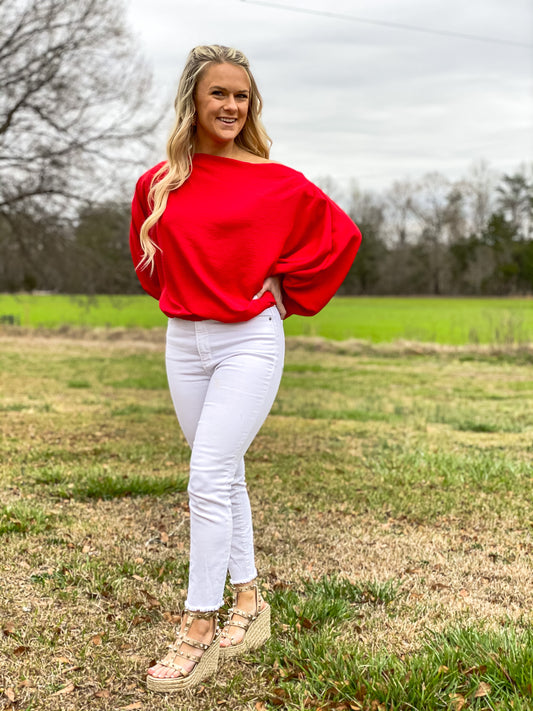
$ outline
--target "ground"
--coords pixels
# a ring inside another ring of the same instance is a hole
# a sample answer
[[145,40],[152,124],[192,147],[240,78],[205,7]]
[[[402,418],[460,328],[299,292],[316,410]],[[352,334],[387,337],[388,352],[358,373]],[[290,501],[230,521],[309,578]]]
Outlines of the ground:
[[178,428],[167,391],[162,356],[163,332],[93,331],[34,335],[6,330],[0,334],[2,411],[0,535],[2,558],[0,708],[27,709],[269,709],[531,709],[533,643],[531,635],[532,471],[533,392],[532,353],[526,348],[503,349],[333,343],[316,339],[290,339],[283,382],[271,415],[247,455],[247,476],[254,515],[258,568],[274,614],[273,639],[253,657],[228,664],[199,690],[177,697],[156,696],[145,691],[144,671],[174,637],[186,586],[188,531],[186,484],[188,450]]

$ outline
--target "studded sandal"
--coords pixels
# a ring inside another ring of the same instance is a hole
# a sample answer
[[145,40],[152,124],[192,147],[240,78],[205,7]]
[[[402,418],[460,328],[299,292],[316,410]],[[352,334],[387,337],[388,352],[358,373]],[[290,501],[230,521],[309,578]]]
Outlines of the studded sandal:
[[[230,640],[230,645],[220,647],[220,658],[224,660],[240,656],[262,646],[270,637],[270,627],[271,613],[270,606],[263,600],[256,581],[246,584],[232,586],[233,594],[233,605],[228,612],[228,619],[225,623],[220,638]],[[249,590],[255,590],[255,613],[247,612],[237,607],[237,597],[239,592],[243,592]],[[236,643],[233,635],[229,634],[229,627],[238,627],[244,629],[244,636],[242,641]],[[244,621],[234,619],[235,614],[242,617]]]
[[[220,649],[220,632],[218,628],[218,612],[203,612],[184,610],[185,624],[183,628],[178,634],[176,641],[168,647],[174,654],[174,659],[170,661],[156,661],[160,665],[180,672],[180,676],[174,677],[160,678],[147,674],[147,686],[149,690],[166,693],[191,688],[197,685],[202,681],[215,673],[217,669]],[[196,619],[214,619],[215,623],[215,629],[214,636],[210,645],[191,638],[188,635],[192,622]],[[182,665],[176,663],[176,656],[195,662],[195,666],[188,672]],[[181,651],[182,642],[203,652],[197,655]]]

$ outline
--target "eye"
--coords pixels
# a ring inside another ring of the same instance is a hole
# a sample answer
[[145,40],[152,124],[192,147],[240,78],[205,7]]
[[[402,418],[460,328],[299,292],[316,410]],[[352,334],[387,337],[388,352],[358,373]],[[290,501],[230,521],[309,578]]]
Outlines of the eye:
[[214,95],[221,95],[224,93],[220,90],[213,90],[212,93]]
[[248,99],[248,94],[246,94],[240,93],[242,94],[237,94],[237,97],[245,100]]

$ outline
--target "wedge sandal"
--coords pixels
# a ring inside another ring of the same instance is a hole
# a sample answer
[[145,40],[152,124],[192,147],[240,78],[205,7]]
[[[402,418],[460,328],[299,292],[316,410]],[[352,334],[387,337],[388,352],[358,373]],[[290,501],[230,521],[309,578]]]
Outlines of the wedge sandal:
[[[230,639],[230,645],[220,647],[220,659],[225,660],[237,657],[262,646],[270,637],[271,610],[268,603],[261,609],[264,601],[259,590],[257,581],[248,584],[232,586],[233,594],[233,605],[228,612],[228,619],[225,623],[221,635],[221,639]],[[255,590],[255,613],[249,613],[237,607],[237,597],[239,593],[249,590]],[[244,636],[242,641],[236,643],[233,635],[229,634],[229,627],[238,627],[244,629]],[[242,617],[244,621],[233,619],[235,615]]]
[[[180,676],[174,677],[160,678],[147,674],[147,688],[152,691],[168,693],[192,688],[215,673],[217,669],[220,651],[220,632],[218,628],[218,612],[201,612],[184,610],[185,624],[183,628],[178,634],[176,641],[168,647],[174,654],[174,659],[170,661],[157,661],[156,663],[180,672]],[[212,619],[215,618],[215,627],[214,636],[211,643],[207,644],[191,638],[188,635],[192,622],[196,619]],[[176,663],[176,656],[195,662],[195,666],[188,672],[182,665]],[[181,650],[182,642],[203,652],[202,654],[194,655]]]

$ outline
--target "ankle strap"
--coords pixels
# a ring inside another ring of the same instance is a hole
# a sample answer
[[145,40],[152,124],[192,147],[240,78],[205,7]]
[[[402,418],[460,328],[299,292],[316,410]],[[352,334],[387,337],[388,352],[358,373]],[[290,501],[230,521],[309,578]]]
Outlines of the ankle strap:
[[209,611],[205,612],[185,609],[182,615],[194,619],[211,619],[213,618],[218,619],[219,610]]
[[251,590],[258,590],[258,585],[257,580],[248,583],[231,585],[232,589],[235,593],[243,592]]
[[249,583],[232,585],[233,595],[234,601],[232,611],[246,618],[248,614],[236,609],[237,605],[237,597],[239,593],[247,591],[255,591],[256,611],[255,615],[257,616],[262,605],[263,599],[258,584],[258,580],[257,578]]

